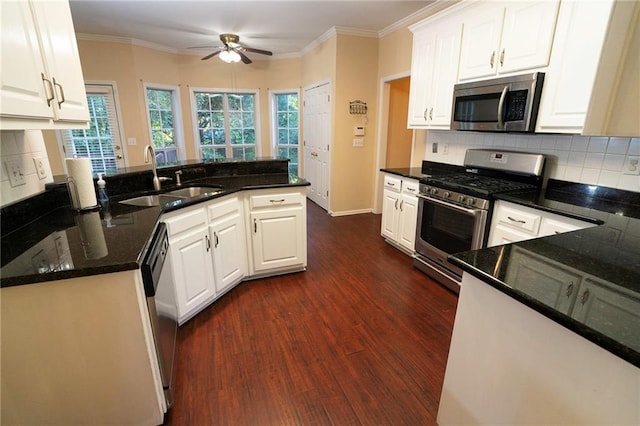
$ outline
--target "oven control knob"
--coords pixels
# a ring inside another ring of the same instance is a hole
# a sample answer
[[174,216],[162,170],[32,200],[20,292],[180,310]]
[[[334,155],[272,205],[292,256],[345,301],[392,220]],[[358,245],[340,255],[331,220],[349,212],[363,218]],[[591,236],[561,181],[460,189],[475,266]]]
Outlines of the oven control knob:
[[430,193],[434,195],[438,193],[438,189],[436,188],[431,188],[430,191]]
[[463,203],[465,200],[465,196],[463,195],[459,195],[458,198],[458,202]]
[[474,204],[476,200],[474,198],[470,197],[466,199],[466,200],[467,205],[471,205],[470,206]]
[[443,197],[446,199],[450,198],[451,195],[450,192],[446,191],[443,193]]

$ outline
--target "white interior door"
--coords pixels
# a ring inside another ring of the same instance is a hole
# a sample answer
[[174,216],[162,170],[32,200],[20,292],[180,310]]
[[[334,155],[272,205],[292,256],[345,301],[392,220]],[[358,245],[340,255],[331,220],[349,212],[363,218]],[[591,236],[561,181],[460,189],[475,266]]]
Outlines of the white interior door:
[[331,140],[330,99],[331,87],[330,83],[324,83],[304,90],[303,108],[304,172],[304,178],[310,182],[308,193],[308,198],[325,210],[329,210],[330,151]]

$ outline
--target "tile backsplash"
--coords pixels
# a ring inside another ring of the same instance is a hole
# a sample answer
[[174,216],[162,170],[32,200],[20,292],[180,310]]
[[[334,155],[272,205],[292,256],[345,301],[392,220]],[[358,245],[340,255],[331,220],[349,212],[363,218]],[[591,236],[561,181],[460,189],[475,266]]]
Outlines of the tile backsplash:
[[[495,149],[541,153],[547,155],[547,173],[550,178],[561,180],[640,192],[640,176],[623,173],[629,157],[640,157],[640,137],[593,137],[573,135],[538,135],[486,133],[451,131],[428,131],[426,138],[425,160],[434,161],[463,166],[465,150],[474,148]],[[437,152],[434,152],[434,143],[437,144]]]
[[[9,131],[3,130],[0,134],[0,172],[1,180],[0,205],[5,205],[21,199],[29,197],[44,190],[45,184],[53,180],[44,140],[40,130]],[[17,180],[12,183],[10,179],[10,172],[19,175]],[[41,173],[39,174],[36,167],[36,163],[40,164]]]

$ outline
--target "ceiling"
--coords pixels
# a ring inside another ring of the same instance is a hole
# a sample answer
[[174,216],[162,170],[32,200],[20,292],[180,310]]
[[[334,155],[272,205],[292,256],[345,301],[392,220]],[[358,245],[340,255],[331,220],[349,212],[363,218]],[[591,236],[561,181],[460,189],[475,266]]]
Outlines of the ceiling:
[[[244,0],[226,1],[138,0],[71,0],[70,4],[76,33],[127,38],[180,52],[204,55],[221,45],[218,34],[231,32],[240,35],[240,43],[250,47],[272,51],[275,57],[299,56],[317,40],[334,27],[353,34],[375,35],[414,14],[428,7],[434,1],[409,1],[399,0],[377,1],[318,1],[298,0],[276,1],[248,1]],[[249,55],[256,59],[265,57],[258,55]]]

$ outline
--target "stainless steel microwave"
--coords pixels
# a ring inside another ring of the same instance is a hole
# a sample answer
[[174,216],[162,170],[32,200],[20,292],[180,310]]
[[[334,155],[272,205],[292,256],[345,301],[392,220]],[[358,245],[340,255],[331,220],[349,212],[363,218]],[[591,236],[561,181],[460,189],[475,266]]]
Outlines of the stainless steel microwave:
[[544,78],[544,73],[538,72],[495,79],[459,84],[454,85],[451,129],[460,130],[506,132],[534,132],[535,128]]

